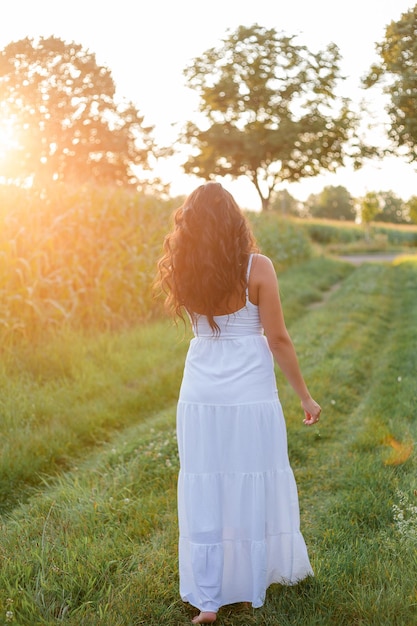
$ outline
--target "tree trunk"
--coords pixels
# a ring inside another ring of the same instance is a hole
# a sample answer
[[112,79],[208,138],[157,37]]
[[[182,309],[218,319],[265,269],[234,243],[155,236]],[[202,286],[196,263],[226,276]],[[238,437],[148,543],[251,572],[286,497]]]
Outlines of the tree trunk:
[[269,199],[270,201],[269,197],[267,198],[266,198],[261,195],[262,205],[262,210],[263,212],[268,210],[269,208],[269,203],[270,205]]
[[255,186],[259,196],[261,200],[261,206],[262,212],[266,211],[269,209],[270,201],[270,192],[269,192],[267,197],[264,197],[259,186],[258,182],[256,178],[255,177],[252,181]]

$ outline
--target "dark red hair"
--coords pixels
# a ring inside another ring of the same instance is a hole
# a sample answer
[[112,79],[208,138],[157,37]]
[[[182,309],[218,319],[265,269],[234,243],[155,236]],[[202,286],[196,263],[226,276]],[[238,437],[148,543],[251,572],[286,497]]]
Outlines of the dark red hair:
[[213,318],[216,312],[227,302],[231,295],[235,294],[240,290],[243,296],[246,286],[246,271],[250,253],[257,250],[254,237],[247,221],[231,194],[218,183],[208,182],[192,192],[181,207],[174,213],[174,228],[164,241],[164,254],[158,263],[159,275],[158,285],[166,295],[166,304],[169,310],[183,319],[183,309],[187,310],[191,315],[200,314],[207,316],[211,327],[217,332],[218,328]]

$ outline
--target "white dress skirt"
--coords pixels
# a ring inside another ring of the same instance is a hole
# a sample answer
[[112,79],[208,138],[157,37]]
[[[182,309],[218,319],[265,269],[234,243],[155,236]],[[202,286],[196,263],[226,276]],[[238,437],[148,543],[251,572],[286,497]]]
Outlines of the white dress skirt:
[[294,584],[313,573],[300,527],[298,495],[293,473],[289,463],[285,422],[277,391],[273,359],[260,323],[258,307],[250,302],[247,295],[246,305],[235,313],[214,318],[220,328],[220,335],[214,335],[205,316],[198,317],[186,359],[177,410],[177,434],[180,462],[178,490],[180,595],[182,599],[202,611],[217,611],[221,606],[238,602],[250,602],[254,608],[262,606],[268,586],[273,583]]

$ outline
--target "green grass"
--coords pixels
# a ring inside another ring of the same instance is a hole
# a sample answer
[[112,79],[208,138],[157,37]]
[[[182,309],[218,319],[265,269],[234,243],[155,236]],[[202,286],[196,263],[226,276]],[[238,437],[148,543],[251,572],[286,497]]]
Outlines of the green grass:
[[168,321],[141,326],[136,330],[115,335],[109,333],[95,337],[68,331],[51,339],[47,345],[22,345],[4,359],[0,382],[4,390],[0,402],[2,418],[0,425],[1,446],[0,465],[0,511],[6,511],[21,499],[28,486],[36,486],[45,474],[56,474],[68,468],[90,448],[108,439],[113,431],[146,419],[176,399],[186,345]]
[[279,286],[281,298],[287,323],[292,323],[292,321],[305,314],[307,307],[318,303],[328,296],[328,291],[338,287],[341,283],[354,269],[351,264],[330,259],[323,256],[316,256],[309,261],[300,264],[288,271],[279,275]]
[[[175,402],[187,342],[179,342],[182,334],[165,323],[118,335],[56,337],[50,344],[5,355],[1,376],[6,419],[2,425],[2,472],[14,463],[16,479],[1,524],[0,623],[7,623],[6,612],[16,625],[29,626],[65,623],[70,625],[151,626],[188,624],[194,612],[178,598],[177,561]],[[320,428],[304,429],[298,401],[278,372],[279,387],[288,426],[290,455],[299,490],[303,529],[316,577],[293,587],[271,586],[264,608],[254,611],[238,605],[221,609],[218,620],[219,626],[410,626],[417,622],[417,488],[416,455],[409,443],[417,440],[417,389],[415,382],[417,362],[417,265],[410,260],[394,265],[366,264],[357,268],[322,257],[291,269],[279,278],[287,320],[310,388],[324,408]],[[48,449],[65,450],[65,463],[57,462],[59,455]],[[37,409],[28,422],[33,401]],[[3,474],[2,486],[9,482]]]

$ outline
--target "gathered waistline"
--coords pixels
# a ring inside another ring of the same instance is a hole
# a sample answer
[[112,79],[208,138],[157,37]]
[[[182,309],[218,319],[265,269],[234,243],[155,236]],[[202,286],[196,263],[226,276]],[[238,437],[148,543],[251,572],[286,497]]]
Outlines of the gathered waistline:
[[226,335],[228,336],[222,335],[194,335],[193,339],[201,339],[213,341],[221,341],[226,340],[243,339],[257,337],[264,337],[263,331],[250,334],[246,333],[241,335],[237,334],[238,335]]
[[257,407],[273,405],[277,405],[281,406],[278,389],[274,389],[274,396],[268,399],[264,400],[256,400],[249,402],[242,402],[238,403],[235,401],[229,403],[223,402],[216,403],[214,402],[201,402],[183,399],[180,394],[177,405],[197,406],[212,407],[234,407],[257,406]]

